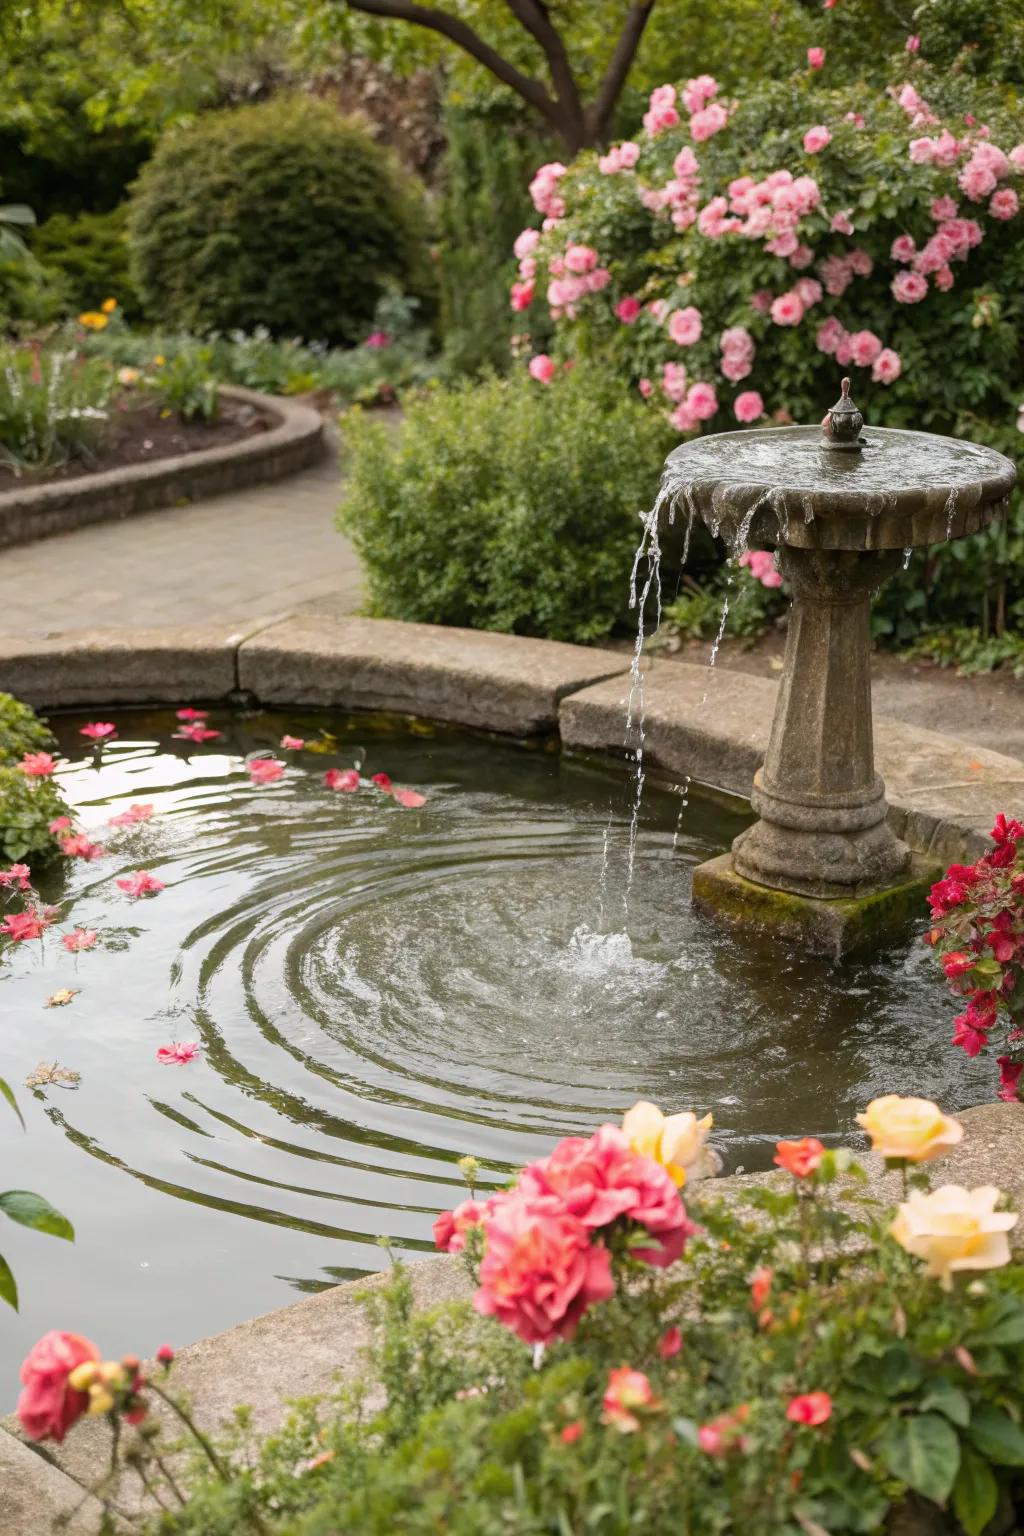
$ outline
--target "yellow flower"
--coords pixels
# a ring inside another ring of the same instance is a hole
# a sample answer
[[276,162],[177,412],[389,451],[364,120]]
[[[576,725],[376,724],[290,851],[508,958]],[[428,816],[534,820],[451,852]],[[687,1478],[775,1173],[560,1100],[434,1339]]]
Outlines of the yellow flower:
[[108,323],[108,316],[104,313],[97,311],[86,311],[78,315],[79,323],[89,329],[98,331],[104,329]]
[[160,354],[156,354],[153,359],[153,363],[155,366],[160,367],[164,365],[166,360],[164,356]]
[[125,366],[118,370],[117,377],[118,382],[123,386],[132,386],[136,384],[141,377],[140,369],[128,366]]
[[90,1399],[87,1411],[88,1415],[101,1415],[109,1412],[115,1407],[115,1399],[111,1393],[101,1386],[97,1384],[90,1389]]
[[925,1162],[945,1154],[963,1138],[963,1128],[957,1120],[943,1114],[936,1104],[925,1099],[888,1095],[871,1101],[864,1113],[855,1118],[871,1139],[873,1151],[886,1158],[899,1158],[914,1162]]
[[75,1392],[87,1392],[96,1380],[97,1370],[97,1361],[85,1361],[73,1369],[68,1376],[68,1384]]
[[632,1149],[636,1152],[651,1158],[663,1166],[678,1188],[685,1183],[688,1171],[692,1172],[701,1161],[705,1142],[714,1119],[710,1113],[700,1120],[690,1111],[667,1117],[654,1105],[640,1100],[624,1115],[622,1129]]
[[118,301],[112,297],[104,300],[101,305],[101,311],[108,316],[114,312],[118,307]]
[[1011,1212],[997,1212],[994,1208],[1002,1193],[994,1186],[984,1186],[970,1191],[960,1186],[948,1185],[930,1192],[912,1191],[907,1201],[899,1205],[897,1215],[889,1229],[891,1236],[910,1254],[927,1262],[927,1274],[938,1277],[944,1290],[952,1289],[952,1272],[1000,1267],[1010,1262],[1011,1254],[1007,1232],[1017,1224],[1018,1215]]

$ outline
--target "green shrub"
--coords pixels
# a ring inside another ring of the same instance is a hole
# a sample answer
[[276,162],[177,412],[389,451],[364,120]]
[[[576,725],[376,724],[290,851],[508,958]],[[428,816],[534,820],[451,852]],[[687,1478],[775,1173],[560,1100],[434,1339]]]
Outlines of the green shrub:
[[384,287],[393,280],[415,291],[426,291],[425,258],[420,242],[425,210],[397,166],[357,120],[341,118],[328,104],[305,98],[280,98],[263,104],[210,114],[165,135],[135,184],[129,214],[129,234],[135,283],[147,313],[158,323],[198,331],[267,328],[273,335],[350,343],[363,338]]
[[200,420],[211,422],[217,417],[219,405],[217,381],[212,368],[212,348],[196,346],[182,350],[153,371],[147,380],[163,409],[175,412],[184,421]]
[[83,213],[73,217],[58,213],[39,226],[32,236],[31,251],[45,269],[61,282],[66,298],[66,313],[92,310],[107,297],[116,297],[121,309],[130,317],[139,314],[139,303],[131,282],[126,229],[126,210],[123,206],[106,214]]
[[51,749],[55,741],[47,725],[39,718],[31,708],[9,694],[0,692],[0,765],[16,764],[25,753]]
[[33,867],[61,856],[49,828],[51,822],[68,814],[68,808],[56,785],[49,778],[30,778],[13,766],[0,766],[0,863],[27,862]]
[[400,434],[353,413],[345,422],[347,492],[340,525],[353,538],[367,572],[372,612],[381,616],[578,640],[604,637],[626,613],[630,562],[641,531],[638,515],[653,503],[668,436],[664,422],[624,394],[613,379],[596,369],[580,367],[545,386],[518,372],[514,378],[437,390],[409,404]]

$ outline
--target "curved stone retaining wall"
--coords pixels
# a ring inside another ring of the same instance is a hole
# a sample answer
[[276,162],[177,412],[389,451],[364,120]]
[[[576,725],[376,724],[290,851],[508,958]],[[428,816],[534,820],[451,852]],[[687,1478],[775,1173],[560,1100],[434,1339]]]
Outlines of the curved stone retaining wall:
[[208,497],[285,477],[316,462],[326,449],[320,415],[308,406],[234,387],[221,386],[224,396],[249,404],[271,423],[267,432],[215,448],[43,484],[29,485],[0,497],[0,549],[33,541],[91,523],[120,519],[172,505]]

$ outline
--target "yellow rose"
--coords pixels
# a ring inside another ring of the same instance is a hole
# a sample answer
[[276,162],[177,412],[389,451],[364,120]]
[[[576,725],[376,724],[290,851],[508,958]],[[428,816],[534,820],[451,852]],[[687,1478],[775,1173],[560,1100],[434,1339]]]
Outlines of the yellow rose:
[[86,311],[78,315],[79,323],[89,329],[98,330],[105,328],[108,322],[107,314],[97,311]]
[[118,307],[118,301],[114,298],[107,298],[100,306],[102,312],[107,315],[112,314]]
[[663,1166],[678,1188],[686,1182],[688,1170],[692,1172],[702,1162],[704,1145],[713,1123],[711,1113],[699,1120],[694,1113],[689,1111],[666,1117],[655,1105],[641,1100],[624,1115],[622,1129],[633,1150],[654,1160]]
[[87,1392],[96,1380],[97,1370],[96,1362],[90,1360],[84,1362],[77,1366],[68,1374],[68,1385],[76,1392]]
[[996,1212],[994,1208],[1002,1193],[992,1185],[969,1191],[961,1186],[948,1185],[930,1192],[912,1191],[889,1228],[891,1236],[910,1254],[927,1262],[927,1274],[937,1277],[945,1291],[952,1289],[952,1272],[1000,1267],[1010,1262],[1011,1254],[1007,1234],[1017,1223],[1018,1215],[1011,1212]]
[[117,377],[118,382],[123,386],[132,386],[139,382],[141,375],[140,370],[129,366],[125,366],[118,370]]
[[962,1140],[963,1128],[957,1120],[943,1114],[936,1104],[925,1099],[888,1095],[871,1101],[864,1113],[855,1118],[870,1137],[873,1151],[886,1158],[899,1158],[914,1162],[925,1162],[944,1154]]

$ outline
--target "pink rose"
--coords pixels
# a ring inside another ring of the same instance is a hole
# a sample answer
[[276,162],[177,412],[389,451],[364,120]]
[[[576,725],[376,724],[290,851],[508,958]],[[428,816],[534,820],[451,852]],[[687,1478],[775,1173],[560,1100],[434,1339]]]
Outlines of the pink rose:
[[794,291],[789,291],[776,298],[771,306],[770,312],[771,318],[778,326],[794,326],[800,323],[805,311],[805,307],[798,294]]
[[905,234],[898,237],[893,241],[890,253],[891,259],[897,262],[906,264],[912,261],[916,253],[916,243],[911,235]]
[[749,390],[738,395],[734,403],[734,413],[738,422],[746,424],[759,420],[764,414],[764,405],[760,393],[754,390]]
[[912,34],[907,37],[905,44],[905,51],[911,54],[916,54],[920,48],[920,36]]
[[555,374],[555,364],[548,354],[538,354],[530,359],[528,366],[529,375],[536,381],[549,385]]
[[884,347],[875,360],[872,369],[872,378],[875,382],[879,382],[887,385],[894,381],[901,373],[901,361],[899,355],[891,349]]
[[830,229],[834,232],[847,236],[854,234],[854,227],[850,217],[851,210],[842,210],[833,216],[830,223]]
[[728,113],[720,103],[714,103],[696,112],[691,116],[689,125],[691,136],[696,143],[705,141],[723,129],[728,123]]
[[514,282],[511,287],[510,294],[510,301],[512,309],[517,312],[524,310],[532,303],[535,291],[534,284],[530,282]]
[[641,377],[638,382],[638,388],[643,398],[648,399],[652,395],[654,388],[652,380],[648,377]]
[[806,153],[811,154],[818,153],[831,142],[832,136],[828,128],[824,125],[816,125],[807,131],[803,138],[803,146]]
[[540,232],[534,228],[527,228],[522,231],[515,240],[513,248],[516,258],[522,260],[532,255],[535,251],[540,239]]
[[68,1386],[68,1377],[76,1367],[87,1362],[100,1360],[99,1350],[91,1341],[79,1335],[60,1331],[50,1331],[35,1344],[21,1367],[20,1377],[23,1387],[17,1406],[17,1414],[27,1436],[34,1440],[52,1439],[61,1443],[68,1431],[87,1409],[89,1402],[88,1393],[75,1391]]
[[805,277],[800,279],[795,283],[793,291],[798,295],[806,310],[820,302],[823,296],[822,286],[816,279]]
[[809,67],[813,70],[818,71],[824,66],[826,55],[826,50],[821,47],[812,47],[807,49],[807,59]]
[[770,310],[772,303],[772,295],[770,290],[762,289],[757,291],[751,296],[750,303],[751,308],[760,313],[766,312]]
[[818,329],[815,339],[818,349],[827,354],[833,354],[840,343],[847,336],[844,328],[835,316],[830,316]]
[[940,222],[955,218],[958,212],[958,205],[951,196],[945,195],[933,200],[930,206],[931,216],[936,222]]
[[873,333],[867,330],[862,330],[851,335],[849,339],[852,352],[852,360],[858,367],[867,367],[874,363],[881,353],[883,349],[881,340]]
[[473,1299],[474,1308],[483,1315],[491,1315],[529,1344],[546,1343],[554,1338],[571,1338],[584,1311],[595,1303],[608,1300],[614,1291],[609,1251],[600,1242],[593,1242],[590,1229],[566,1210],[535,1207],[519,1194],[501,1200],[484,1224],[486,1248],[480,1269],[480,1285]]
[[708,420],[717,412],[718,404],[716,393],[712,385],[699,382],[692,385],[688,391],[684,402],[687,410],[698,421]]
[[905,271],[897,274],[893,279],[891,286],[891,291],[898,302],[907,304],[920,302],[927,295],[928,287],[927,280],[916,272]]
[[688,80],[681,94],[683,102],[688,112],[693,113],[698,111],[718,94],[719,87],[717,81],[712,77],[706,74]]
[[681,433],[685,433],[695,430],[699,424],[697,419],[684,403],[679,403],[673,412],[671,412],[668,419],[673,428]]
[[584,274],[593,270],[598,262],[598,254],[596,250],[588,246],[580,244],[575,244],[567,247],[565,255],[565,266],[571,272],[578,274]]
[[934,280],[936,288],[943,292],[948,291],[954,286],[955,280],[954,273],[948,265],[938,268],[934,275]]
[[699,310],[692,305],[683,309],[673,311],[669,319],[668,329],[671,339],[680,346],[691,346],[700,339],[702,332],[702,318]]
[[688,385],[688,374],[685,365],[673,362],[669,362],[663,365],[662,378],[662,388],[667,397],[674,402],[681,402],[685,396]]
[[1014,217],[1019,209],[1019,201],[1017,192],[1008,186],[999,189],[993,194],[989,203],[989,212],[993,218],[1006,221]]
[[453,1253],[461,1252],[465,1246],[465,1235],[468,1230],[480,1224],[486,1208],[471,1199],[463,1202],[452,1211],[441,1213],[433,1223],[433,1233],[437,1249],[442,1252]]

